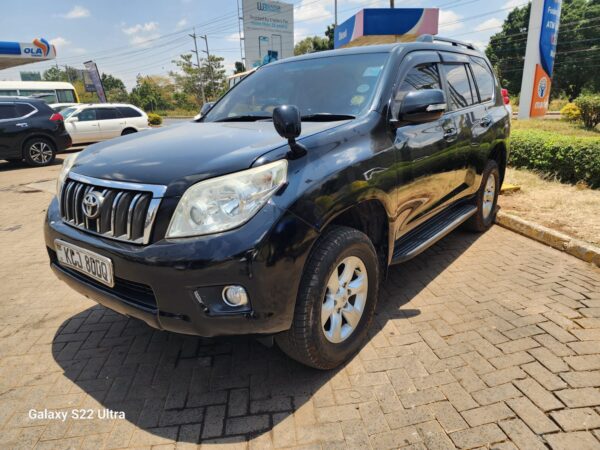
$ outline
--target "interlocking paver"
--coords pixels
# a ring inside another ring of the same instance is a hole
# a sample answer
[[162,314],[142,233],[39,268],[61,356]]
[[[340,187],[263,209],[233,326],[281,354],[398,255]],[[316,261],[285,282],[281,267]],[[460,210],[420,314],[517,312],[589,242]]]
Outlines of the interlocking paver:
[[[222,448],[383,448],[444,449],[482,446],[496,449],[535,448],[545,441],[553,448],[599,448],[600,444],[600,270],[496,226],[481,236],[456,231],[414,261],[389,269],[368,341],[352,361],[334,372],[311,371],[287,359],[276,348],[265,348],[246,337],[206,339],[157,331],[86,300],[56,280],[47,267],[40,222],[50,197],[46,191],[23,193],[20,185],[55,177],[59,168],[5,170],[0,163],[0,278],[0,426],[1,448],[60,448],[71,445],[81,448],[120,448],[155,445],[159,448]],[[26,412],[32,407],[109,409],[126,412],[126,419],[80,421],[30,420]]]

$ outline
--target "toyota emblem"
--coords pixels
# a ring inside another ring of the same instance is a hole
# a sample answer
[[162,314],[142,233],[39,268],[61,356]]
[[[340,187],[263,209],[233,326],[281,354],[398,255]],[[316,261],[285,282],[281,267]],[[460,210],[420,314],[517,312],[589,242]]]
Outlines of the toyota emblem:
[[96,219],[100,215],[102,204],[104,199],[100,193],[92,191],[88,193],[84,196],[83,203],[83,211],[85,215],[88,219]]

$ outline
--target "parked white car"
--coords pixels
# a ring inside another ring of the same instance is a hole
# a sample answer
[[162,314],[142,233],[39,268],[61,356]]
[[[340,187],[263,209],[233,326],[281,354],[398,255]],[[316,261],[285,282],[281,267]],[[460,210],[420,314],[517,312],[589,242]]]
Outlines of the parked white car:
[[63,109],[60,113],[64,119],[66,128],[72,139],[74,145],[101,141],[147,129],[149,128],[147,114],[135,106],[127,104],[108,104],[82,104]]

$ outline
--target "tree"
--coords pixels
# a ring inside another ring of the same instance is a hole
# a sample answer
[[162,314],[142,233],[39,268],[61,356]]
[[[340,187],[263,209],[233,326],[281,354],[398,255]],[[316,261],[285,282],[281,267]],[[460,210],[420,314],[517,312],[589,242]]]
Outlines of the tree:
[[199,109],[203,103],[202,85],[202,79],[200,71],[192,61],[192,54],[181,54],[179,59],[171,61],[180,69],[176,72],[172,70],[169,74],[174,82],[176,92],[181,102],[185,96],[191,96],[191,98],[185,101],[186,104],[195,102],[195,109]]
[[316,36],[307,37],[296,44],[294,48],[294,55],[299,55],[321,51],[329,49],[329,42],[327,38]]
[[223,65],[224,58],[213,55],[204,59],[201,65],[201,76],[204,81],[205,79],[205,92],[207,100],[215,100],[221,96],[226,90],[226,71]]
[[294,48],[294,55],[298,55],[332,49],[334,48],[334,35],[335,25],[328,25],[323,37],[317,36],[307,37],[296,44]]
[[122,80],[111,75],[110,74],[102,73],[101,78],[102,84],[104,88],[107,99],[110,102],[121,103],[125,103],[129,101],[129,97],[125,85]]
[[169,101],[168,92],[172,90],[172,86],[167,78],[155,76],[155,77],[138,75],[136,81],[136,85],[132,90],[130,97],[130,101],[135,105],[147,111],[167,110],[173,108]]
[[[566,95],[573,100],[585,89],[596,90],[600,87],[600,82],[593,67],[599,64],[600,52],[600,43],[597,38],[597,27],[595,23],[600,17],[600,0],[563,0],[561,19],[553,77],[552,97]],[[520,92],[530,13],[530,3],[509,13],[501,31],[491,37],[486,53],[499,75],[502,85],[515,94]]]

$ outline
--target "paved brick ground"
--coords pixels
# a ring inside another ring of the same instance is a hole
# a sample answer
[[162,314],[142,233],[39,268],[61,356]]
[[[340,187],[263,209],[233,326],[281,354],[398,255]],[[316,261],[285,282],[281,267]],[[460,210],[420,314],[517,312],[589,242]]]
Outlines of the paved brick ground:
[[[346,367],[334,372],[315,372],[289,361],[276,349],[267,349],[246,338],[207,340],[155,331],[134,320],[128,320],[73,293],[53,277],[48,267],[40,228],[52,183],[28,183],[55,178],[58,166],[45,169],[8,168],[0,163],[0,448],[50,448],[195,447],[200,441],[205,448],[227,447],[394,448],[524,448],[583,449],[600,448],[600,271],[575,259],[497,227],[481,236],[458,232],[408,264],[392,268],[378,307],[375,327],[366,346]],[[30,409],[68,412],[68,420],[29,419]],[[126,418],[100,419],[97,410],[125,411]],[[92,409],[95,418],[75,420],[71,414],[82,409]]]

